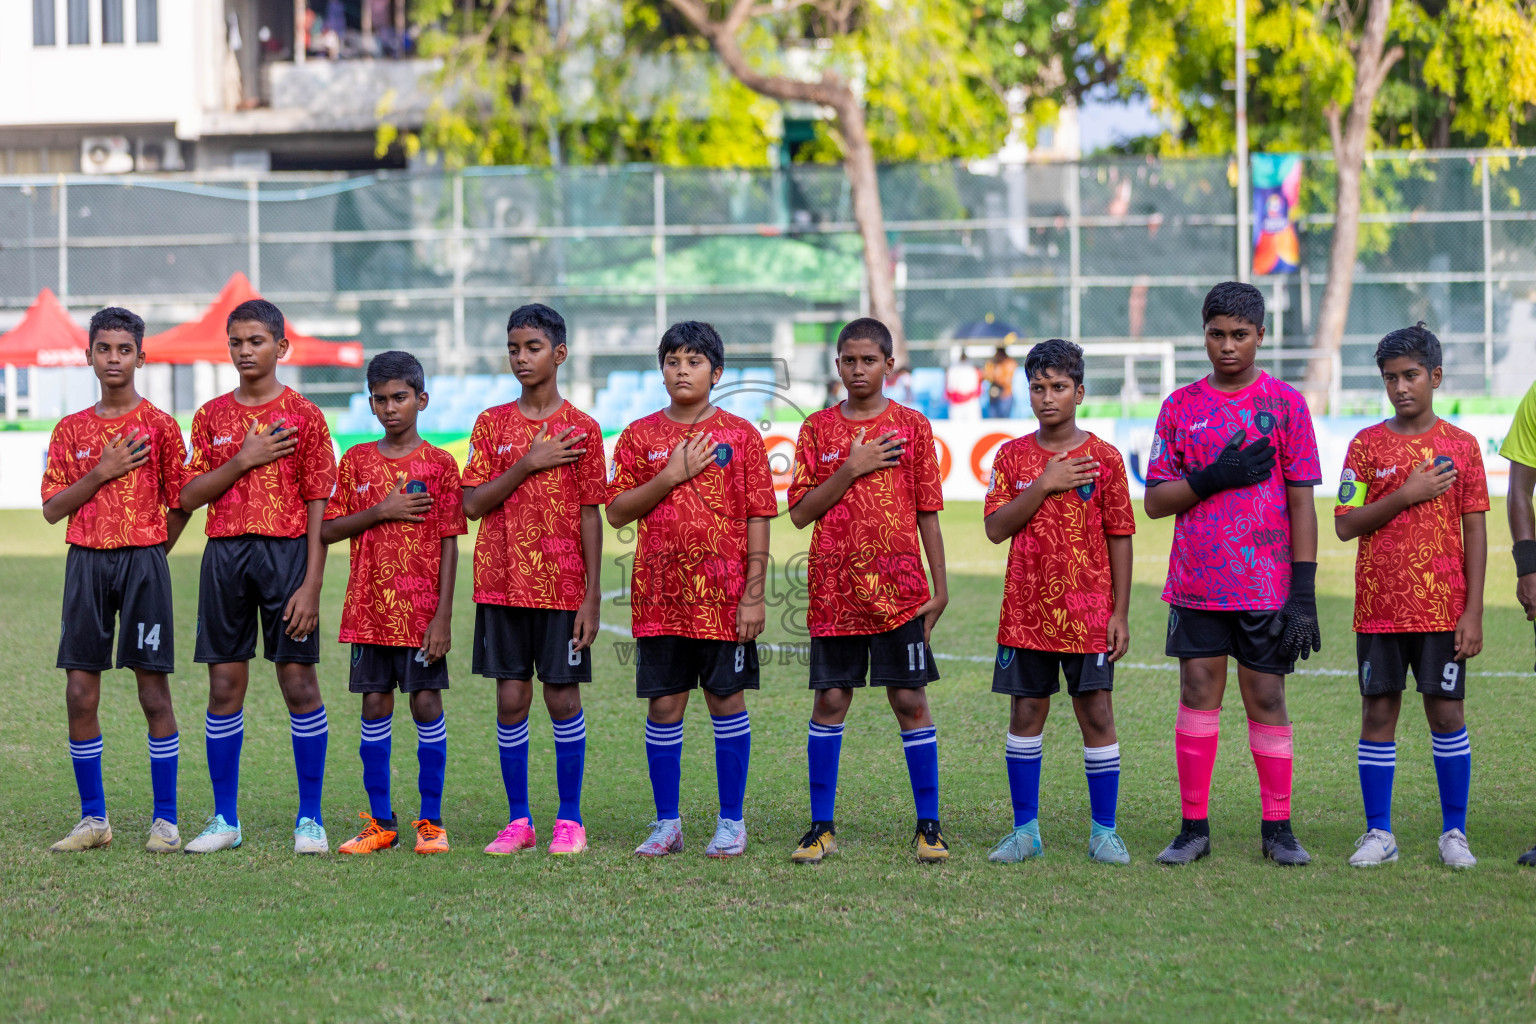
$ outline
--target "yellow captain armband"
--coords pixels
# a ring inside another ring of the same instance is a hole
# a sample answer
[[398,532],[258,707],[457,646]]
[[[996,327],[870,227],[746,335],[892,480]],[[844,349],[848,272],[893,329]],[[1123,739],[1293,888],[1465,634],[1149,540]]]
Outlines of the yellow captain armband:
[[1358,480],[1354,470],[1346,467],[1341,476],[1336,504],[1341,507],[1360,508],[1365,504],[1366,488],[1364,481]]

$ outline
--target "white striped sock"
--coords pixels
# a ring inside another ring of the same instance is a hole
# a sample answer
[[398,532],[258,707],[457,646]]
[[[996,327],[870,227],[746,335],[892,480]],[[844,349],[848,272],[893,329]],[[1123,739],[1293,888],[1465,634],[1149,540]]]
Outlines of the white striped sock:
[[1433,757],[1452,757],[1470,754],[1470,741],[1467,731],[1464,727],[1455,733],[1447,734],[1437,734],[1431,731]]
[[833,725],[829,725],[818,723],[813,720],[809,724],[809,737],[814,738],[822,738],[829,739],[841,737],[843,734],[845,723],[840,723]]
[[1116,743],[1101,747],[1083,747],[1085,774],[1093,775],[1120,771],[1119,743]]
[[750,734],[750,723],[748,713],[744,711],[735,715],[719,717],[712,717],[715,739],[721,739],[732,738]]
[[179,732],[167,737],[157,738],[148,736],[148,750],[150,759],[165,759],[179,756]]
[[497,736],[498,746],[502,748],[513,748],[526,744],[529,739],[529,726],[527,718],[522,721],[510,726],[497,722]]
[[71,758],[77,760],[87,760],[101,757],[103,750],[103,739],[99,734],[97,738],[78,742],[70,740],[69,747]]
[[416,730],[419,743],[426,744],[446,742],[446,714],[441,714],[434,722],[425,722],[415,721]]
[[668,725],[653,722],[647,718],[645,737],[648,744],[660,746],[680,745],[683,741],[684,732],[682,721]]
[[216,716],[209,712],[205,721],[205,735],[207,739],[222,739],[232,737],[243,732],[243,708],[232,716]]
[[556,742],[567,743],[584,740],[586,736],[584,711],[579,711],[574,718],[561,722],[552,722],[552,728]]
[[314,737],[328,734],[328,719],[325,707],[323,706],[314,712],[298,715],[290,714],[291,734],[297,738],[303,738]]
[[1032,736],[1019,736],[1011,733],[1007,733],[1005,756],[1008,759],[1032,761],[1041,759],[1043,754],[1043,734]]
[[929,726],[900,732],[904,749],[929,744],[936,744],[936,726]]
[[392,715],[376,719],[361,718],[361,741],[368,743],[383,743],[392,739]]
[[1382,743],[1359,740],[1357,748],[1357,765],[1363,767],[1395,768],[1396,754],[1396,741]]

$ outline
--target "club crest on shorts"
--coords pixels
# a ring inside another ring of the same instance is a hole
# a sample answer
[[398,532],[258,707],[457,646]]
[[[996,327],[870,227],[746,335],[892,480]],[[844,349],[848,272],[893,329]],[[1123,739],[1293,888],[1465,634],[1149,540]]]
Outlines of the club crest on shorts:
[[1362,686],[1369,686],[1372,674],[1371,667],[1371,663],[1367,661],[1361,664],[1361,682]]
[[422,481],[413,479],[406,483],[404,489],[405,493],[425,493],[428,489],[426,484]]
[[1016,652],[1014,648],[999,644],[997,658],[997,663],[1000,668],[1008,668],[1014,660]]
[[1168,627],[1168,633],[1170,636],[1174,634],[1178,626],[1179,620],[1177,609],[1170,608]]
[[733,449],[730,444],[722,442],[716,445],[714,452],[714,460],[716,464],[723,468],[729,464],[733,455]]
[[1277,418],[1272,412],[1266,411],[1259,411],[1255,417],[1254,422],[1256,428],[1264,435],[1269,435],[1278,424]]
[[352,644],[351,664],[356,667],[360,662],[364,650],[360,644]]

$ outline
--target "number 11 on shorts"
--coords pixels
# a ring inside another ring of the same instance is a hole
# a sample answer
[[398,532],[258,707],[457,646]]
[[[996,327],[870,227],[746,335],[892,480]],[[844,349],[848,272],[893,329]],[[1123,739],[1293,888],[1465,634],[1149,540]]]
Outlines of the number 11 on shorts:
[[920,643],[908,643],[907,648],[909,663],[909,672],[924,671],[926,667],[926,644]]

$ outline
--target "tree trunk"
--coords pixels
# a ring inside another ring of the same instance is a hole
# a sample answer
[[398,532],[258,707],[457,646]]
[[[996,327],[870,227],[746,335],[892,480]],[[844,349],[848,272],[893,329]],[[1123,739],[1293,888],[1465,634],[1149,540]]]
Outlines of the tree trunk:
[[894,359],[898,367],[910,364],[905,334],[896,297],[893,263],[886,234],[873,149],[868,137],[863,111],[850,91],[847,105],[834,108],[845,148],[844,165],[850,186],[855,218],[863,241],[865,270],[868,282],[870,315],[886,324],[892,333]]
[[1400,46],[1383,53],[1392,0],[1370,0],[1364,32],[1355,52],[1356,62],[1355,90],[1349,110],[1343,118],[1335,105],[1328,113],[1336,170],[1336,197],[1334,225],[1326,283],[1314,333],[1313,348],[1323,353],[1309,360],[1302,389],[1314,414],[1326,410],[1333,374],[1333,354],[1340,352],[1348,315],[1358,248],[1363,166],[1370,131],[1373,103],[1392,65],[1403,55]]
[[909,363],[906,337],[896,301],[894,271],[884,225],[875,160],[859,98],[835,73],[824,71],[818,80],[809,81],[764,74],[752,66],[740,48],[739,36],[754,13],[753,0],[735,0],[724,20],[714,20],[703,0],[668,0],[709,42],[728,71],[747,88],[776,100],[806,102],[832,107],[844,146],[844,164],[863,245],[871,315],[885,323],[893,335],[893,355],[898,366]]

